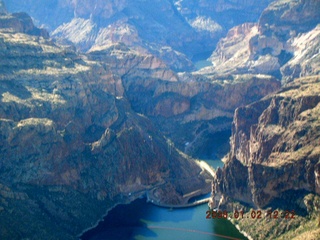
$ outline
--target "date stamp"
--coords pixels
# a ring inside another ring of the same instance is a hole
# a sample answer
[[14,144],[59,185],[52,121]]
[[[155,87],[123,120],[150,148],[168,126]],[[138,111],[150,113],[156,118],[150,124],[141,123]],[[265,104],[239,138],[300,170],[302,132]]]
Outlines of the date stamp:
[[234,219],[242,219],[246,218],[251,219],[294,219],[295,217],[295,211],[293,210],[289,211],[289,210],[282,211],[274,210],[275,211],[269,210],[265,212],[260,210],[250,210],[252,211],[245,213],[243,210],[239,211],[235,210],[235,211],[230,213],[230,212],[218,210],[219,211],[213,210],[209,210],[207,211],[206,212],[206,219],[229,219],[227,218]]

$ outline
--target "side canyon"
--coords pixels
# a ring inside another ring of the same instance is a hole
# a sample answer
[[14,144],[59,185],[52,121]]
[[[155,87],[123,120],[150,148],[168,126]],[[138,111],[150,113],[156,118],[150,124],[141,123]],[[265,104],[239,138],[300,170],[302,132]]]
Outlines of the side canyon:
[[[163,204],[178,205],[186,201],[186,194],[190,197],[212,192],[211,207],[231,211],[238,209],[291,209],[295,209],[297,216],[296,221],[240,221],[233,222],[255,239],[289,239],[293,238],[318,239],[320,231],[316,224],[320,206],[320,53],[320,28],[319,1],[298,0],[230,1],[205,0],[197,2],[186,0],[171,0],[150,2],[137,0],[131,1],[65,1],[51,0],[44,3],[34,0],[22,1],[0,1],[0,237],[6,239],[76,239],[83,231],[94,226],[114,205],[130,202],[152,190]],[[212,175],[198,159],[221,159],[226,163]],[[212,65],[196,70],[193,58],[205,53]]]

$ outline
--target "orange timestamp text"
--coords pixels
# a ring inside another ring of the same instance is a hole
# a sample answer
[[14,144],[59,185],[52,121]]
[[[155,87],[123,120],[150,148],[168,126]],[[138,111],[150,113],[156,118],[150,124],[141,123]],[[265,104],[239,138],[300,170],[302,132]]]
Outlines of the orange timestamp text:
[[294,219],[295,217],[295,211],[293,210],[289,211],[289,210],[282,211],[274,210],[275,211],[269,210],[265,212],[264,212],[260,210],[251,210],[247,215],[243,210],[239,211],[236,210],[230,213],[230,212],[218,210],[209,210],[207,211],[206,212],[206,219],[229,219],[227,218],[236,219],[242,219],[246,218],[257,219],[279,219],[277,218],[286,219]]

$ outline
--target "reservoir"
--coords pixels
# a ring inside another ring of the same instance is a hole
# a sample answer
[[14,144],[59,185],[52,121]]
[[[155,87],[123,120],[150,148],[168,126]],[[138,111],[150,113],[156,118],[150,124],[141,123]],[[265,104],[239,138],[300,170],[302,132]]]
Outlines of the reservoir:
[[103,221],[95,228],[85,233],[81,239],[86,240],[100,240],[104,239],[109,240],[147,240],[151,239],[166,240],[173,240],[177,239],[190,240],[214,240],[237,239],[246,239],[228,220],[222,219],[206,219],[206,212],[209,207],[205,204],[194,207],[181,209],[171,209],[158,207],[146,202],[146,199],[138,199],[127,205],[119,205],[110,211]]
[[[141,198],[134,201],[126,205],[122,204],[117,206],[109,212],[107,216],[94,228],[82,235],[81,240],[127,240],[174,240],[178,239],[189,240],[212,240],[235,239],[246,239],[228,220],[222,219],[206,219],[206,211],[209,209],[207,204],[199,205],[194,207],[178,209],[171,209],[159,207],[147,202],[145,198]],[[223,166],[222,161],[214,161],[209,165],[219,166]]]

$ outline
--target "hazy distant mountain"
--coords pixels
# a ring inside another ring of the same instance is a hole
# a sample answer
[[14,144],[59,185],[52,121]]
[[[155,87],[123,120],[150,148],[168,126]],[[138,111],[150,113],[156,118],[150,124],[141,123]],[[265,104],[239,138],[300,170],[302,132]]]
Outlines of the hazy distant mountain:
[[[248,207],[293,207],[301,214],[293,221],[241,221],[240,225],[253,236],[276,238],[290,230],[288,234],[305,233],[299,226],[306,226],[313,231],[311,238],[320,232],[315,226],[317,209],[320,209],[319,120],[320,85],[319,78],[319,1],[297,0],[262,1],[243,0],[163,1],[123,0],[111,1],[93,0],[46,0],[5,0],[9,12],[0,1],[0,237],[11,239],[24,237],[42,239],[52,238],[73,239],[85,229],[93,225],[114,204],[130,201],[156,186],[159,201],[175,204],[185,201],[184,196],[197,190],[208,193],[212,178],[181,151],[197,157],[214,158],[226,153],[231,132],[230,151],[227,156],[225,167],[217,171],[213,188],[215,205],[233,211],[235,206]],[[190,59],[197,54],[210,52],[213,65],[196,72],[177,72],[183,70],[194,70]]]
[[35,18],[37,24],[46,26],[51,32],[53,36],[67,39],[74,43],[79,49],[86,51],[95,46],[107,45],[117,42],[121,42],[142,52],[148,51],[160,57],[174,69],[181,70],[189,70],[193,68],[190,60],[193,55],[213,50],[218,39],[231,27],[247,21],[256,21],[258,17],[270,0],[257,3],[253,1],[174,1],[170,0],[158,1],[129,0],[107,1],[100,0],[64,1],[53,0],[40,2],[35,0],[21,1],[11,0],[6,2],[9,11],[25,11]]
[[320,1],[275,1],[263,11],[258,23],[246,23],[235,27],[230,30],[225,38],[221,39],[218,44],[210,59],[214,66],[201,70],[202,74],[221,75],[250,73],[257,74],[267,74],[272,75],[287,82],[297,77],[311,75],[320,73],[319,56],[320,31],[319,31],[320,15],[318,11],[320,7]]

